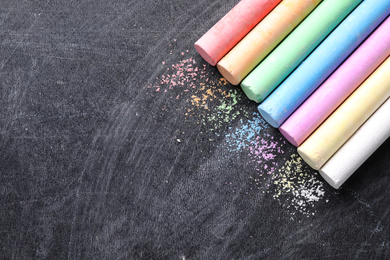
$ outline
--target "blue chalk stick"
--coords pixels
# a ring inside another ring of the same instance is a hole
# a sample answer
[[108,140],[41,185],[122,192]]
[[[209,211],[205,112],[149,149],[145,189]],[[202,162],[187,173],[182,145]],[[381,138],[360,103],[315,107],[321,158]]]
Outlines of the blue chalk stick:
[[358,46],[390,13],[390,0],[365,0],[329,35],[307,59],[262,103],[258,106],[258,110],[267,122],[274,127],[279,127],[311,94]]

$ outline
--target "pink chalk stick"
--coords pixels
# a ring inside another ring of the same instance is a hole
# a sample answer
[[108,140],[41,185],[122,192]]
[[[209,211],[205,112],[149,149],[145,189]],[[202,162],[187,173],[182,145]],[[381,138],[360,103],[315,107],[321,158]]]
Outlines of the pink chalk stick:
[[301,145],[310,135],[367,77],[390,55],[390,17],[388,17],[373,33],[315,92],[291,115],[279,129],[282,134],[295,146]]
[[204,59],[213,66],[241,40],[244,36],[268,14],[281,0],[242,0],[206,33],[195,43],[195,48]]

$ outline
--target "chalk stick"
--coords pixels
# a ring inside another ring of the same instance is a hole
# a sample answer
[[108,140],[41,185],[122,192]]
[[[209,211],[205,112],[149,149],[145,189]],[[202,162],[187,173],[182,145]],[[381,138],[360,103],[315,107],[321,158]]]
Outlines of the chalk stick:
[[242,0],[195,43],[195,48],[206,61],[213,66],[227,53],[256,25],[282,0]]
[[331,158],[319,171],[323,178],[333,187],[337,189],[374,153],[385,140],[390,137],[390,99],[389,99],[354,133],[354,134]]
[[365,0],[321,43],[318,47],[270,96],[259,106],[259,110],[266,121],[275,127],[279,127],[311,94],[360,44],[390,13],[390,1]]
[[236,85],[240,83],[272,50],[314,9],[322,0],[284,0],[277,6],[256,26],[227,54],[218,62],[217,67],[220,72],[231,84]]
[[241,87],[248,97],[248,98],[257,102],[261,102],[302,62],[339,23],[363,0],[323,0],[314,11],[307,16],[305,20],[290,33],[280,45],[275,48],[241,83]]
[[373,73],[324,123],[298,148],[298,152],[305,161],[309,165],[316,170],[320,169],[324,164],[352,135],[371,115],[390,95],[390,57],[388,57]]
[[312,94],[281,126],[279,130],[293,145],[298,146],[340,105],[385,59],[390,55],[390,17],[388,17],[341,66]]

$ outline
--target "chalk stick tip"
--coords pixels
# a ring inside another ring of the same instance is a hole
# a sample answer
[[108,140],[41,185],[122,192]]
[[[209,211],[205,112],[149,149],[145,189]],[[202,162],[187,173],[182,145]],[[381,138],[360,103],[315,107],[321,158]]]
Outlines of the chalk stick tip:
[[296,147],[298,147],[301,143],[302,142],[298,142],[290,132],[287,128],[286,130],[283,124],[282,126],[279,127],[279,130],[284,137],[292,144]]
[[309,166],[315,170],[319,170],[320,169],[322,165],[320,162],[320,158],[314,154],[310,154],[306,152],[304,148],[301,145],[297,150],[298,153],[301,157]]
[[227,81],[233,85],[239,85],[241,81],[238,77],[233,75],[233,71],[229,68],[229,66],[224,64],[222,59],[221,61],[217,63],[217,68],[222,75]]
[[336,189],[339,189],[343,183],[343,181],[333,178],[328,172],[323,169],[319,169],[319,172],[320,174],[325,180],[329,185]]
[[242,89],[246,95],[249,99],[258,103],[262,102],[265,99],[254,90],[255,88],[252,83],[244,79],[241,83],[240,85]]
[[280,126],[280,123],[275,120],[272,116],[271,113],[268,112],[266,108],[265,108],[261,105],[259,105],[258,108],[258,110],[266,122],[267,121],[272,127],[277,128],[281,127]]
[[210,65],[215,66],[217,63],[218,62],[214,60],[202,46],[201,39],[194,44],[194,46],[197,51],[205,61],[209,63]]

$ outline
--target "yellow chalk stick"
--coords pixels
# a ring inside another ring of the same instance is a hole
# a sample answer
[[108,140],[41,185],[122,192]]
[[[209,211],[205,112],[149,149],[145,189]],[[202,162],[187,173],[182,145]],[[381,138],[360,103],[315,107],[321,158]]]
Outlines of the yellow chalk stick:
[[298,148],[298,152],[305,161],[313,168],[317,170],[321,168],[331,157],[354,133],[390,96],[390,57],[388,57],[362,85],[334,112],[307,140]]
[[237,85],[272,51],[298,24],[323,0],[284,0],[249,33],[226,55],[218,62],[217,67],[221,74],[233,85]]

